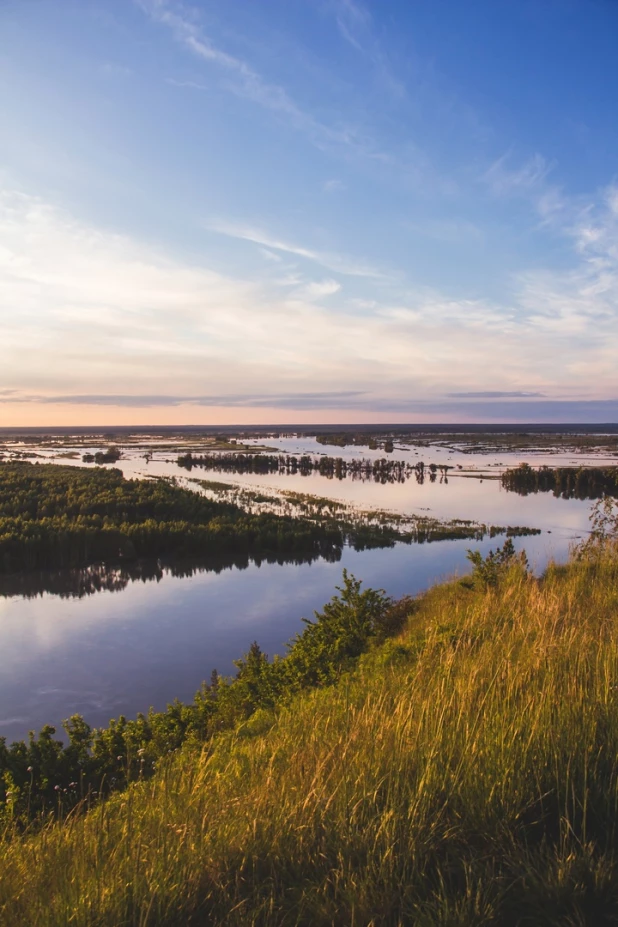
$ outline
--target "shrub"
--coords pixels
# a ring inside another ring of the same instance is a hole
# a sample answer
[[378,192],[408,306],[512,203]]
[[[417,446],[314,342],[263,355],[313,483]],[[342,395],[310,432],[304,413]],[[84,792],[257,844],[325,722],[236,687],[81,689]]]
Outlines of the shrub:
[[512,539],[508,538],[502,547],[494,551],[490,550],[484,559],[480,551],[467,550],[467,558],[473,565],[472,579],[474,583],[478,584],[485,588],[497,586],[499,582],[508,572],[511,568],[519,566],[524,572],[528,572],[528,562],[526,552],[522,551],[517,555]]

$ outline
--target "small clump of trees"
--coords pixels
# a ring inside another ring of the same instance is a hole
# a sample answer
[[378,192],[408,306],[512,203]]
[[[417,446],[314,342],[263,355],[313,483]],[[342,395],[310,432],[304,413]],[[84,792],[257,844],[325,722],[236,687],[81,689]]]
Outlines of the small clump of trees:
[[122,456],[120,449],[115,446],[111,446],[105,451],[99,451],[94,454],[90,453],[85,453],[82,457],[82,461],[86,463],[93,463],[100,465],[107,463],[116,463]]
[[524,495],[542,492],[552,492],[555,496],[567,499],[575,498],[583,500],[591,500],[606,497],[618,497],[618,467],[599,468],[593,467],[568,467],[552,468],[545,466],[535,469],[525,462],[514,468],[505,470],[501,478],[502,484],[505,489]]

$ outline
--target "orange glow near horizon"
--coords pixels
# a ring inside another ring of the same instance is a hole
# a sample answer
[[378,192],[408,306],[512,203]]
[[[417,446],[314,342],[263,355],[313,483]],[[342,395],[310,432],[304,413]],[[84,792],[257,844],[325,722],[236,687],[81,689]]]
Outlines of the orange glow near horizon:
[[306,424],[361,424],[449,422],[453,417],[415,415],[340,409],[320,410],[299,410],[274,408],[198,407],[190,404],[172,407],[158,406],[139,408],[112,406],[81,406],[58,404],[39,405],[35,403],[20,404],[0,406],[0,428],[31,427],[35,428],[117,426],[225,426]]
[[[126,407],[106,405],[83,405],[23,403],[0,403],[0,428],[39,428],[44,429],[80,427],[127,427],[238,426],[332,425],[441,424],[469,424],[473,422],[490,425],[502,424],[516,424],[524,421],[509,416],[503,405],[496,416],[461,417],[454,413],[390,413],[382,411],[334,409],[297,410],[286,408],[199,407],[189,404],[176,406]],[[533,423],[535,418],[527,418],[525,423]]]

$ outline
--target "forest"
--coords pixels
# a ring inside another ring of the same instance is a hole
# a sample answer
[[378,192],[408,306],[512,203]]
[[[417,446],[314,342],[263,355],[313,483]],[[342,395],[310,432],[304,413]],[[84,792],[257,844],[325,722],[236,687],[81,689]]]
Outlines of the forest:
[[502,484],[505,489],[524,495],[541,492],[551,492],[557,497],[561,497],[565,499],[596,500],[606,496],[614,498],[618,497],[618,467],[603,468],[583,467],[578,468],[570,467],[552,468],[545,466],[536,469],[523,462],[518,467],[504,471],[501,478]]
[[213,500],[164,480],[126,480],[118,469],[90,469],[21,462],[0,464],[0,572],[75,567],[98,561],[128,561],[144,557],[221,555],[227,553],[274,554],[325,555],[331,558],[343,545],[344,539],[337,525],[316,525],[307,520],[266,513],[250,514],[232,503]]

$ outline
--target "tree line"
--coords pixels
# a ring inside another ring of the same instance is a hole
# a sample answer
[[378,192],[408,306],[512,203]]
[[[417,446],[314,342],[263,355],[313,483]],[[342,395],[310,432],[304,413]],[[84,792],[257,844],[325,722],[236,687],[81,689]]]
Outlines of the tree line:
[[[377,450],[380,446],[378,440],[373,436],[361,433],[335,433],[331,434],[316,434],[316,442],[322,445],[343,447],[350,446],[365,446],[372,450]],[[389,438],[384,440],[384,449],[390,454],[393,450],[393,440]]]
[[427,478],[434,483],[439,472],[444,480],[452,466],[432,463],[426,466],[422,460],[414,464],[399,460],[357,458],[348,459],[326,456],[320,457],[270,454],[228,453],[195,455],[188,453],[177,457],[178,466],[189,471],[195,467],[223,472],[264,474],[273,473],[309,476],[316,472],[328,478],[342,479],[346,478],[372,480],[379,483],[404,482],[414,475],[420,484]]
[[618,467],[601,468],[583,467],[570,467],[552,468],[545,466],[535,469],[525,462],[516,467],[503,472],[501,479],[504,489],[524,495],[541,492],[552,492],[555,496],[567,499],[595,500],[607,496],[613,498],[618,498]]

